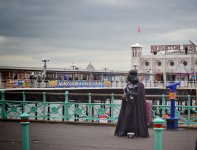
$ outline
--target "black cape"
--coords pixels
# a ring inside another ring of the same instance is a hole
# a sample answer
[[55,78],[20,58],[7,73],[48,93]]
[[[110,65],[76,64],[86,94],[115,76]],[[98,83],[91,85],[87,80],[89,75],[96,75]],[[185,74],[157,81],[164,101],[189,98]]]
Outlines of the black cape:
[[117,136],[126,136],[128,132],[134,132],[136,137],[149,137],[148,127],[147,124],[146,105],[145,95],[145,91],[143,83],[139,82],[137,82],[136,85],[134,85],[131,92],[129,92],[126,90],[130,83],[126,85],[128,86],[124,89],[127,96],[125,97],[127,98],[123,98],[120,112],[117,124],[114,135]]

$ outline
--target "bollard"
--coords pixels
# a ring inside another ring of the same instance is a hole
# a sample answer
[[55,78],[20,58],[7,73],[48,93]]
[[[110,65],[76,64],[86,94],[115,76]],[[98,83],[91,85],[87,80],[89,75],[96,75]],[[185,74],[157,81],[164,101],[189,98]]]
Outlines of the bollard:
[[154,150],[162,150],[162,134],[163,128],[164,120],[159,117],[157,117],[157,118],[153,120],[154,126]]
[[20,115],[21,119],[21,122],[20,122],[22,126],[22,150],[29,150],[30,149],[29,146],[29,115],[26,113],[24,113]]

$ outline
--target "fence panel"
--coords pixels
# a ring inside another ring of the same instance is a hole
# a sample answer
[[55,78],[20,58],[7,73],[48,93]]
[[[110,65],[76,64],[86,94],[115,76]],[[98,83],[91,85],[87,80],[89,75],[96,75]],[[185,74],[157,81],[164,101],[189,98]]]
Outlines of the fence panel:
[[[0,119],[20,119],[20,115],[24,112],[28,113],[30,115],[29,120],[38,120],[61,121],[89,122],[110,123],[115,123],[117,122],[121,106],[121,101],[118,97],[120,98],[121,94],[98,94],[84,93],[80,94],[87,97],[86,102],[82,102],[77,100],[73,100],[69,99],[71,95],[76,95],[74,94],[80,95],[79,93],[69,93],[67,92],[59,94],[64,96],[64,101],[52,101],[47,98],[47,94],[56,94],[54,93],[48,93],[42,92],[42,100],[38,99],[37,101],[30,101],[26,99],[26,93],[22,93],[22,101],[16,100],[5,100],[5,91],[1,91],[0,110]],[[187,126],[193,125],[197,125],[197,106],[193,105],[195,103],[196,97],[192,97],[189,95],[182,97],[177,97],[176,104],[176,110],[175,114],[178,119],[180,124]],[[169,116],[170,110],[170,102],[164,94],[160,96],[153,96],[151,113],[152,115],[152,119],[157,116],[164,117],[165,114]],[[109,96],[105,101],[98,99],[99,96]],[[94,99],[93,96],[98,96],[97,99]]]

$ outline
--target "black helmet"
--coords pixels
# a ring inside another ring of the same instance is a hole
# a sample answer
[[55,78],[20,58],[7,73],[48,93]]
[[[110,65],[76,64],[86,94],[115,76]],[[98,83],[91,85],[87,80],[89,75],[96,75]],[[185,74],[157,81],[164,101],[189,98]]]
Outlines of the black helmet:
[[131,70],[129,71],[128,80],[130,82],[134,82],[139,80],[138,77],[138,75],[137,70]]

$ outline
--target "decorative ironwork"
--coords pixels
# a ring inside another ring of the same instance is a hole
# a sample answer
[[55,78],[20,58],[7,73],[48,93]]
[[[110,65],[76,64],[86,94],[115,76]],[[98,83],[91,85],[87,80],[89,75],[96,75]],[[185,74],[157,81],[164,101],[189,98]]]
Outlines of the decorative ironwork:
[[[47,120],[66,121],[89,122],[99,122],[99,116],[103,115],[107,117],[107,122],[111,122],[113,123],[117,122],[118,117],[120,110],[121,104],[121,100],[114,100],[116,96],[120,97],[120,94],[108,94],[111,98],[104,101],[98,101],[94,102],[92,95],[96,95],[91,93],[87,94],[83,94],[83,96],[87,96],[88,102],[69,101],[69,93],[67,92],[64,93],[65,98],[65,102],[49,102],[45,92],[42,93],[43,97],[42,101],[27,101],[25,97],[25,93],[23,93],[23,97],[21,101],[11,100],[6,100],[4,91],[1,92],[0,109],[0,119],[20,119],[20,115],[26,111],[29,116],[29,120]],[[197,106],[193,105],[192,97],[189,95],[183,100],[176,100],[176,110],[175,114],[179,121],[178,123],[188,126],[193,125],[197,125]],[[165,95],[161,95],[157,100],[153,100],[152,107],[152,119],[158,116],[162,117],[170,112],[170,105],[168,100],[167,100]],[[100,97],[107,94],[98,94]],[[194,102],[196,100],[193,98]],[[74,93],[71,94],[74,95]]]

